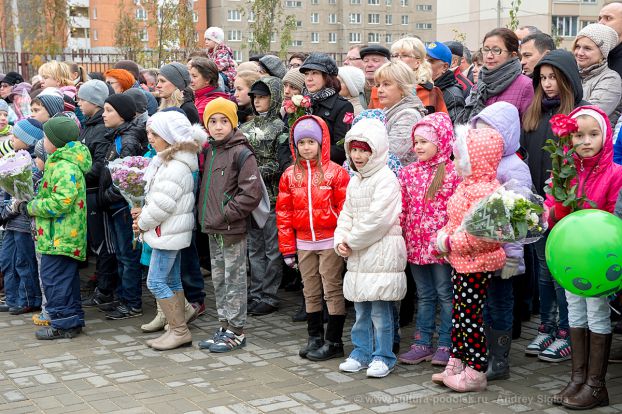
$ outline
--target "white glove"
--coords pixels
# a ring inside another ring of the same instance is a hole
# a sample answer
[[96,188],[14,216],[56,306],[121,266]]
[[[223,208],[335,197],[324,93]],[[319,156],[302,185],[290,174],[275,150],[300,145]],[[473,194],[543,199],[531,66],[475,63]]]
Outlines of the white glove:
[[449,236],[443,231],[442,230],[437,233],[437,237],[436,241],[437,245],[437,250],[442,253],[447,253],[450,251],[447,247],[447,242],[446,242]]
[[285,264],[289,267],[293,269],[297,269],[298,267],[296,263],[295,257],[286,257],[288,258],[284,258]]
[[514,276],[519,274],[519,270],[520,258],[507,257],[505,266],[501,269],[501,279],[508,279]]

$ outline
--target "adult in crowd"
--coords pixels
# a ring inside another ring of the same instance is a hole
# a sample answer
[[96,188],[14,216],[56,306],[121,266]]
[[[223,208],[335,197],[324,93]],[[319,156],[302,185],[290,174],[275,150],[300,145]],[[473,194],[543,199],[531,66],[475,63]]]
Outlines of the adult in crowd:
[[596,23],[588,25],[581,30],[576,37],[572,48],[579,70],[582,82],[584,99],[603,110],[609,117],[612,127],[614,127],[620,115],[620,103],[622,96],[622,81],[619,74],[608,67],[607,59],[609,52],[618,44],[618,36],[614,29],[608,26]]
[[390,61],[390,51],[385,47],[377,45],[373,45],[360,50],[360,55],[363,60],[365,76],[366,77],[365,94],[367,105],[366,109],[382,109],[378,101],[377,92],[374,79],[375,73],[380,66]]
[[516,106],[521,117],[530,104],[533,97],[533,89],[531,79],[522,74],[522,68],[518,57],[519,51],[519,42],[515,33],[506,28],[496,28],[486,34],[484,38],[481,50],[484,58],[484,65],[481,71],[477,84],[473,89],[466,101],[465,109],[456,121],[463,123],[468,122],[485,107],[499,101],[505,101]]
[[407,37],[398,40],[391,45],[391,56],[393,60],[400,60],[409,66],[415,72],[416,86],[416,93],[425,107],[428,113],[441,112],[448,112],[440,89],[433,84],[432,71],[430,64],[426,58],[426,49],[424,44],[418,39],[414,37]]
[[274,76],[280,78],[278,79],[283,79],[287,71],[286,67],[280,58],[274,55],[269,54],[263,56],[259,59],[259,63],[263,69],[264,72],[270,76]]
[[207,57],[213,61],[216,65],[227,90],[232,89],[236,74],[236,64],[233,55],[232,49],[224,43],[224,30],[218,27],[210,27],[205,31],[204,35]]
[[142,69],[140,72],[140,76],[144,79],[144,83],[141,83],[141,87],[148,92],[153,93],[155,90],[157,83],[158,70],[155,68],[148,69]]
[[365,75],[363,71],[353,66],[343,66],[338,68],[338,77],[341,83],[341,89],[338,94],[346,99],[353,105],[354,111],[354,116],[358,115],[359,113],[363,111],[364,95]]
[[115,94],[119,94],[129,89],[133,86],[135,82],[135,78],[129,71],[122,69],[110,69],[104,72],[104,76],[107,84],[111,86]]
[[378,100],[386,115],[389,144],[389,151],[398,157],[404,167],[416,160],[411,137],[412,127],[425,115],[425,109],[421,101],[413,92],[416,81],[415,75],[409,66],[400,61],[386,63],[379,68],[375,75],[375,81],[378,85]]
[[474,85],[478,83],[479,73],[483,65],[483,55],[479,49],[473,56],[472,65],[471,69],[468,76],[471,81],[472,81]]
[[346,114],[355,112],[352,104],[339,95],[341,84],[338,78],[338,68],[333,58],[325,54],[319,53],[311,53],[299,70],[305,75],[305,89],[302,94],[310,96],[312,105],[312,113],[325,121],[329,130],[331,142],[331,160],[341,166],[346,159],[343,145],[336,144],[343,139],[350,128],[350,123],[346,122]]
[[519,27],[521,28],[516,29],[515,34],[520,42],[522,42],[524,38],[530,35],[541,33],[540,29],[534,26],[528,25],[524,26]]
[[547,53],[556,49],[554,40],[548,34],[542,33],[535,33],[537,34],[530,35],[524,38],[520,45],[521,63],[524,74],[530,77],[533,77],[533,71],[535,66],[542,58]]
[[290,55],[287,66],[287,69],[290,70],[293,68],[300,68],[308,56],[306,53],[298,52],[296,52],[291,55]]
[[190,87],[194,92],[195,98],[194,102],[198,113],[201,124],[203,124],[203,113],[207,104],[218,97],[229,98],[229,95],[219,89],[219,73],[218,68],[212,60],[200,57],[191,59],[189,72],[190,76]]
[[4,99],[8,104],[12,103],[11,98],[10,100],[10,95],[14,86],[25,81],[19,73],[15,72],[8,72],[0,82],[0,98]]
[[343,62],[343,66],[353,66],[357,67],[365,72],[365,66],[362,58],[359,51],[367,47],[367,45],[362,44],[360,45],[355,45],[351,46],[346,55]]
[[190,86],[190,74],[186,66],[178,62],[172,62],[161,67],[157,76],[157,82],[155,88],[155,93],[160,99],[160,110],[170,107],[178,107],[183,110],[191,124],[200,123],[200,117],[194,102],[194,94]]
[[452,123],[455,123],[460,113],[464,110],[465,102],[462,89],[458,83],[453,73],[449,68],[452,58],[452,54],[448,47],[444,44],[439,42],[432,42],[427,45],[426,51],[428,56],[427,61],[431,67],[433,83],[442,91],[445,104]]
[[451,50],[452,56],[452,61],[449,68],[453,73],[459,85],[463,89],[463,94],[466,98],[470,93],[471,89],[473,85],[469,79],[463,74],[460,68],[463,59],[464,51],[464,47],[461,42],[453,41],[448,41],[443,43]]
[[472,68],[472,54],[468,47],[464,47],[462,52],[464,52],[462,61],[460,65],[460,69],[463,74],[473,83],[469,75]]
[[140,73],[140,69],[137,63],[131,60],[121,60],[114,65],[114,69],[122,69],[126,70],[131,73],[135,80],[132,86],[134,88],[138,88],[142,90],[146,97],[148,102],[147,109],[148,115],[150,116],[157,112],[158,108],[158,104],[153,95],[150,93],[142,89],[140,80],[141,78]]
[[598,18],[598,23],[606,25],[614,29],[618,35],[618,44],[610,51],[607,59],[609,68],[614,69],[622,78],[622,1],[610,1],[601,8]]

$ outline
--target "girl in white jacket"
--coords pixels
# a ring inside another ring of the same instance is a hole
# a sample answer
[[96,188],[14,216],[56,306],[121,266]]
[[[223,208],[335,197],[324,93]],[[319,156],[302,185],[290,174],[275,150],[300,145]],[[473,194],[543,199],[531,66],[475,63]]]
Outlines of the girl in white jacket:
[[367,377],[384,377],[391,372],[396,362],[396,357],[392,350],[394,327],[392,302],[402,299],[406,292],[406,279],[404,271],[407,262],[406,249],[400,224],[400,217],[402,204],[400,185],[395,175],[386,164],[388,155],[388,140],[385,126],[379,119],[365,118],[356,123],[346,135],[345,144],[346,153],[351,169],[356,172],[348,184],[345,203],[338,220],[338,225],[334,235],[335,248],[338,254],[348,258],[346,275],[343,283],[344,297],[355,303],[356,321],[352,327],[351,336],[354,349],[347,359],[339,367],[341,371],[354,372],[367,368]]
[[192,126],[184,114],[174,111],[168,111],[155,113],[146,124],[149,142],[157,153],[145,171],[146,191],[145,205],[142,209],[136,208],[132,210],[134,221],[134,230],[142,232],[144,241],[153,248],[147,280],[147,286],[155,297],[169,324],[169,330],[155,340],[147,341],[147,345],[157,350],[167,350],[192,345],[192,338],[186,324],[184,312],[185,302],[180,273],[181,250],[190,245],[195,222],[193,210],[195,202],[193,172],[198,171],[198,159],[197,154],[208,136],[199,124]]

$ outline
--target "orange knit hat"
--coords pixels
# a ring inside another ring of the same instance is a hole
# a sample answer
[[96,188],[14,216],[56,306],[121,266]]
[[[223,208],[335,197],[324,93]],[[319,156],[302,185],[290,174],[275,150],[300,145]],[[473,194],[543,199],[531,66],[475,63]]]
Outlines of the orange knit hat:
[[134,85],[136,81],[133,75],[129,71],[122,69],[110,69],[104,72],[104,77],[111,77],[116,79],[119,83],[124,91],[130,89]]

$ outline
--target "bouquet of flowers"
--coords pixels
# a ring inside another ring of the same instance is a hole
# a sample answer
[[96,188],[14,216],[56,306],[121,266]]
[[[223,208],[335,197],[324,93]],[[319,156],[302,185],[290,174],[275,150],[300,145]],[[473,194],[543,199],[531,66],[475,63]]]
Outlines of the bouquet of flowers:
[[[130,208],[139,207],[143,207],[145,199],[145,187],[147,183],[144,179],[144,173],[147,166],[148,166],[151,159],[139,156],[131,156],[114,160],[108,164],[112,179],[114,185],[129,204]],[[136,248],[136,243],[138,238],[138,234],[134,233],[133,247]]]
[[532,243],[541,238],[547,228],[547,222],[544,216],[543,198],[524,187],[518,186],[515,180],[511,180],[496,190],[473,207],[465,216],[461,226],[471,235],[487,241],[507,243],[512,242],[526,244]]
[[16,152],[10,152],[0,159],[0,187],[12,196],[15,201],[30,201],[34,196],[32,165],[32,158],[28,152],[24,150],[20,150]]
[[295,121],[299,118],[304,115],[310,114],[311,102],[309,96],[298,95],[294,95],[290,99],[286,99],[283,104],[283,107],[286,113],[289,114],[288,121],[289,127],[291,128]]

